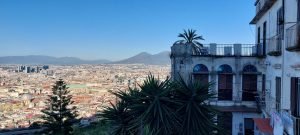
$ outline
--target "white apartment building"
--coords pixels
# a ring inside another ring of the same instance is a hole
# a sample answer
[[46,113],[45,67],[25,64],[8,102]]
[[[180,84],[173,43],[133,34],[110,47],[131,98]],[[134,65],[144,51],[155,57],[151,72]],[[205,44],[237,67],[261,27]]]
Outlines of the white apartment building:
[[187,81],[200,81],[203,83],[214,82],[215,84],[209,91],[217,94],[218,98],[210,101],[210,104],[215,105],[223,112],[228,114],[227,121],[228,124],[226,128],[231,130],[232,135],[250,135],[254,134],[261,135],[272,135],[291,134],[300,135],[300,37],[300,15],[299,10],[300,4],[300,0],[256,0],[255,4],[256,8],[256,13],[250,24],[256,25],[256,44],[208,44],[196,51],[189,45],[176,43],[171,47],[172,73],[172,79],[179,79],[179,75]]

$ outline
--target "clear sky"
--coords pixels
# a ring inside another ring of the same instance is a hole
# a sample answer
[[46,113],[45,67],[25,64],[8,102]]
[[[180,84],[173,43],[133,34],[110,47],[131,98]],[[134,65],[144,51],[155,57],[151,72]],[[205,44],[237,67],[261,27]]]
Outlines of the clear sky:
[[197,30],[198,34],[202,35],[205,39],[204,43],[254,43],[254,28],[248,24],[255,14],[254,0],[0,0],[0,56],[40,55],[44,55],[60,57],[65,56],[72,56],[84,59],[100,59],[119,60],[145,51],[153,54],[170,50],[170,46],[177,40],[178,33],[182,32],[185,29],[192,28]]

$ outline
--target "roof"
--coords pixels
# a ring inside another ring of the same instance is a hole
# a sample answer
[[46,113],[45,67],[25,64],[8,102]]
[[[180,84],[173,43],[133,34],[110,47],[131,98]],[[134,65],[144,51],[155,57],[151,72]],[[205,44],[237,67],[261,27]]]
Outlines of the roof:
[[273,133],[273,129],[270,125],[270,119],[268,118],[253,118],[254,122],[259,130],[261,132],[266,134],[270,134],[272,135]]

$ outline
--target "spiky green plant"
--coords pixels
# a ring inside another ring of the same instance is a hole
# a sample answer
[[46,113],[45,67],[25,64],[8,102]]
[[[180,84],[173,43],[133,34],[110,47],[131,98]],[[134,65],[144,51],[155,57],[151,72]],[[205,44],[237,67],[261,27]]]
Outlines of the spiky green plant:
[[[148,134],[155,133],[155,135],[195,135],[193,134],[202,135],[212,134],[220,129],[216,124],[216,119],[217,111],[211,106],[206,103],[207,100],[214,98],[214,94],[209,94],[207,91],[210,85],[201,85],[192,83],[186,84],[183,80],[172,82],[168,77],[165,81],[161,81],[150,74],[141,86],[140,84],[138,88],[132,89],[130,88],[126,91],[122,91],[110,92],[119,98],[120,102],[107,108],[102,112],[102,116],[108,120],[116,122],[115,126],[122,131],[129,131],[133,134],[144,134],[146,129]],[[122,108],[118,107],[118,103],[124,105]],[[126,135],[130,133],[125,132]],[[119,131],[114,133],[120,133]]]
[[180,135],[205,135],[217,133],[217,131],[221,131],[221,130],[220,126],[216,125],[217,121],[216,117],[219,113],[215,108],[208,104],[207,100],[208,101],[216,97],[214,93],[209,93],[207,92],[210,87],[213,83],[207,84],[203,84],[196,82],[194,83],[190,81],[191,82],[185,83],[185,82],[181,77],[179,81],[175,81],[174,85],[175,89],[175,100],[176,100],[181,103],[179,107],[178,105],[177,112],[179,117],[180,115],[180,119],[182,124]]
[[139,85],[140,89],[134,89],[128,88],[130,89],[126,92],[123,91],[111,92],[115,95],[120,99],[128,104],[128,111],[131,116],[134,117],[130,123],[130,129],[137,132],[141,132],[144,125],[148,125],[151,132],[155,132],[159,134],[168,134],[172,132],[174,127],[176,127],[179,123],[175,112],[176,102],[172,98],[170,94],[172,87],[170,84],[170,80],[169,78],[163,81],[156,79],[153,75],[149,75],[145,80],[143,84]]
[[112,104],[111,102],[111,106],[106,107],[102,113],[101,114],[101,115],[104,119],[105,120],[110,122],[111,124],[111,134],[118,135],[128,135],[132,133],[133,132],[129,129],[130,115],[128,112],[128,107],[127,103],[124,102],[124,100],[120,100],[122,101],[117,101],[116,104]]

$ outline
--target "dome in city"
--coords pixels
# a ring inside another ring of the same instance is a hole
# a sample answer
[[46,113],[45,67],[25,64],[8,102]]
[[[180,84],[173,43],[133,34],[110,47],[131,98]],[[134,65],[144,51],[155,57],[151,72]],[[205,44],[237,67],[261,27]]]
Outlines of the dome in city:
[[33,99],[33,96],[31,94],[27,93],[25,94],[23,94],[21,98],[23,99],[21,100],[29,100]]

